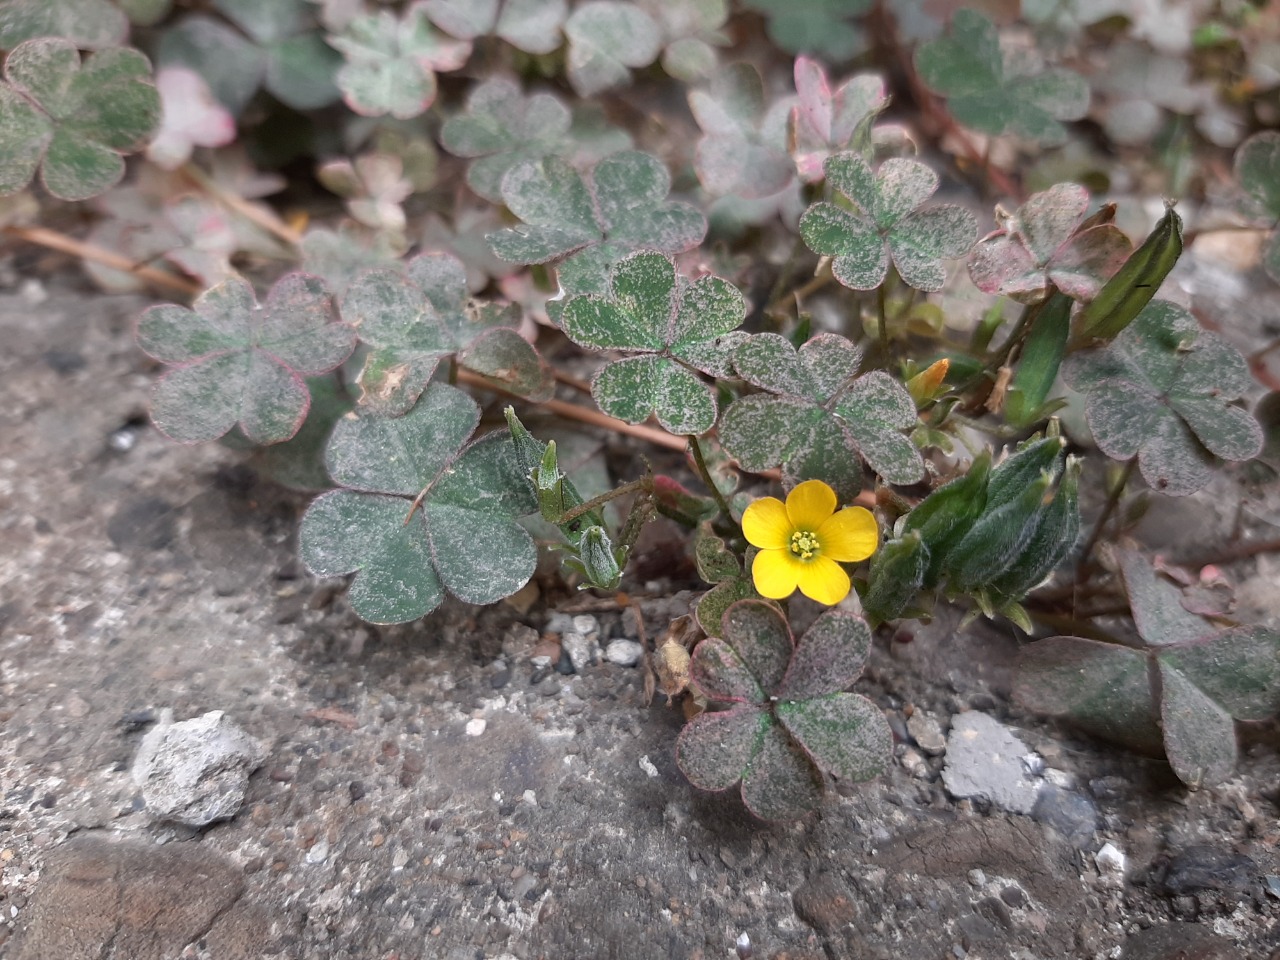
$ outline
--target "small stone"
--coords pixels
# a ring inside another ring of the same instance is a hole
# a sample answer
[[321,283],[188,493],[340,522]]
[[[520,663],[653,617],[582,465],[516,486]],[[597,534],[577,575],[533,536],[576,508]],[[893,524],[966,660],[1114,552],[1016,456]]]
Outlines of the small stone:
[[792,894],[793,906],[796,914],[800,919],[823,935],[832,936],[842,927],[854,921],[857,915],[857,902],[851,893],[838,878],[829,873],[823,873],[808,880]]
[[1006,727],[986,714],[968,710],[953,717],[951,733],[947,741],[943,780],[948,791],[957,798],[983,797],[1010,813],[1030,814],[1033,809],[1042,783],[1025,776],[1022,759],[1028,752],[1025,745]]
[[931,714],[916,710],[906,722],[907,730],[916,743],[924,753],[935,756],[942,754],[946,748],[946,740],[938,720]]
[[1245,892],[1255,885],[1259,872],[1256,862],[1246,855],[1234,853],[1209,844],[1195,844],[1170,859],[1158,878],[1159,887],[1169,896],[1176,896],[1204,891],[1217,891],[1237,894]]
[[1089,845],[1097,828],[1098,812],[1091,799],[1073,791],[1065,790],[1051,783],[1046,783],[1041,789],[1032,813],[1034,819],[1053,828],[1076,847],[1081,848]]
[[561,645],[572,665],[573,672],[582,673],[593,660],[597,647],[594,636],[576,632],[572,632],[563,635],[561,639]]
[[585,636],[591,636],[599,633],[599,624],[595,617],[588,615],[580,615],[572,617],[572,622],[573,632],[579,633]]
[[148,813],[159,820],[171,820],[198,828],[234,816],[242,805],[250,773],[259,767],[267,756],[264,747],[228,719],[222,711],[212,711],[196,718],[175,723],[170,710],[164,710],[158,724],[144,736],[134,760],[131,771],[132,779],[141,789]]
[[1110,842],[1105,842],[1095,855],[1095,864],[1100,875],[1123,878],[1126,867],[1126,855],[1116,846]]
[[620,666],[631,667],[640,661],[644,650],[641,644],[633,640],[617,639],[610,642],[606,647],[605,656],[608,661]]
[[478,737],[484,733],[488,722],[482,718],[477,718],[468,721],[465,727],[465,732],[467,736]]
[[309,848],[306,854],[306,861],[310,864],[320,864],[325,862],[328,858],[330,847],[328,840],[326,838],[322,838]]
[[929,775],[929,767],[923,756],[913,748],[907,747],[900,758],[900,763],[903,769],[914,778],[923,779]]
[[982,887],[986,882],[986,876],[984,871],[978,868],[975,868],[968,871],[967,876],[969,883],[976,887]]

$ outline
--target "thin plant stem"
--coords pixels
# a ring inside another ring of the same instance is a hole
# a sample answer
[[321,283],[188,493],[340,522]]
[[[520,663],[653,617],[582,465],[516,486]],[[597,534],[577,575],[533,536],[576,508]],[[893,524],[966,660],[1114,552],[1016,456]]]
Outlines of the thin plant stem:
[[636,480],[628,482],[612,490],[606,492],[581,504],[566,512],[559,518],[558,525],[568,524],[613,500],[639,490],[652,490],[653,482],[651,476],[647,475]]
[[1082,581],[1092,553],[1102,534],[1106,524],[1120,501],[1137,464],[1136,456],[1126,463],[1122,474],[1112,488],[1082,552],[1076,568],[1076,582]]
[[688,440],[698,472],[705,485],[709,488],[720,510],[729,521],[735,523],[732,513],[727,502],[711,476],[701,446],[697,437],[689,434]]
[[224,189],[195,164],[188,163],[182,167],[182,174],[194,182],[197,186],[220,204],[292,247],[298,246],[302,239],[300,234],[273,214]]
[[192,281],[160,269],[135,262],[111,251],[80,241],[54,230],[42,227],[8,226],[0,229],[1,234],[64,253],[132,275],[152,286],[193,296],[199,293],[201,288]]
[[882,353],[882,367],[887,370],[890,362],[890,346],[888,332],[887,303],[886,285],[888,277],[886,281],[881,283],[877,288],[878,330],[879,341]]

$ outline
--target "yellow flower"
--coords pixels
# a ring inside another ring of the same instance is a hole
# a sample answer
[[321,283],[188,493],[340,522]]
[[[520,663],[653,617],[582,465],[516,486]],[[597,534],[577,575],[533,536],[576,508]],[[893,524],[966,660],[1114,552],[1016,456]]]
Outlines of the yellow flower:
[[847,596],[851,586],[849,577],[839,563],[862,561],[875,551],[878,541],[878,528],[872,514],[862,507],[848,507],[836,512],[837,498],[831,487],[819,480],[808,480],[797,485],[788,496],[785,504],[773,497],[761,498],[750,504],[743,515],[742,527],[748,542],[761,549],[753,561],[752,574],[756,589],[766,598],[781,599],[790,596],[797,587],[808,597],[826,605],[835,605]]

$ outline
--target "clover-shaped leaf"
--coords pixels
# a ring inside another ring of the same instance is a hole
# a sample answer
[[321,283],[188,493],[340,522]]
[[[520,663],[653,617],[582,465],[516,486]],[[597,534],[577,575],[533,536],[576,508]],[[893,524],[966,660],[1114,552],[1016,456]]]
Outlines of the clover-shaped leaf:
[[394,268],[372,270],[356,278],[342,300],[342,315],[359,329],[361,340],[371,348],[360,375],[361,405],[378,414],[395,417],[412,407],[430,380],[440,360],[455,354],[463,365],[495,380],[509,390],[542,399],[549,397],[553,383],[550,369],[530,344],[518,335],[519,311],[469,300],[464,266],[449,254],[422,254],[410,260],[403,271]]
[[275,0],[271,3],[261,3],[256,0],[217,0],[213,5],[243,32],[238,32],[220,21],[198,14],[186,17],[162,35],[157,57],[162,66],[182,66],[201,74],[221,103],[234,114],[238,115],[261,85],[280,101],[296,109],[314,109],[334,103],[340,95],[334,77],[343,60],[316,27],[312,4],[304,0]]
[[1234,168],[1236,178],[1248,199],[1249,213],[1262,219],[1272,226],[1272,233],[1262,256],[1263,267],[1276,282],[1280,282],[1280,234],[1273,228],[1280,221],[1280,132],[1264,131],[1251,137],[1240,146],[1235,155]]
[[1058,145],[1066,141],[1066,131],[1059,121],[1080,119],[1088,111],[1089,87],[1078,74],[1062,69],[1038,71],[1032,63],[1003,55],[995,25],[979,12],[961,9],[954,14],[948,34],[922,45],[915,54],[916,69],[928,86],[948,99],[948,109],[957,121],[980,132],[995,135],[1011,134],[1048,145]]
[[123,44],[128,34],[128,22],[122,11],[106,0],[3,0],[0,4],[0,50],[12,50],[22,42],[33,39],[59,37],[71,42],[81,49],[98,50]]
[[862,131],[869,138],[871,123],[889,103],[882,77],[871,74],[860,74],[849,78],[833,92],[825,71],[819,63],[802,55],[795,60],[794,73],[798,102],[792,109],[789,122],[793,140],[792,154],[801,178],[809,184],[824,179],[823,162],[834,153],[859,147],[854,142]]
[[726,409],[718,432],[726,451],[748,470],[757,471],[783,465],[785,481],[791,485],[812,478],[829,483],[842,501],[849,501],[861,490],[860,458],[864,460],[889,483],[911,484],[922,478],[924,466],[919,453],[901,431],[918,423],[915,406],[905,388],[883,372],[874,371],[857,378],[862,353],[846,339],[833,334],[819,334],[797,350],[784,338],[775,334],[757,334],[735,349],[734,366],[741,378],[767,392],[742,397]]
[[871,5],[867,0],[746,0],[746,6],[763,14],[768,18],[767,31],[769,36],[780,49],[790,54],[809,53],[833,63],[840,63],[850,59],[863,50],[865,44],[860,33],[850,20],[865,13]]
[[969,274],[978,288],[987,293],[1000,293],[1025,304],[1043,301],[1054,287],[1075,300],[1092,300],[1104,282],[1119,269],[1133,248],[1125,234],[1105,217],[1099,222],[1084,222],[1090,199],[1086,188],[1065,182],[1033,195],[1012,215],[997,213],[999,228],[976,245],[969,262]]
[[337,73],[337,83],[348,106],[358,114],[366,116],[390,115],[400,120],[419,116],[435,101],[437,90],[436,72],[461,69],[471,54],[471,42],[454,40],[436,33],[421,2],[407,8],[399,19],[388,9],[360,16],[351,21],[344,33],[329,38],[329,43],[343,54],[347,62]]
[[1262,626],[1239,626],[1221,632],[1183,607],[1181,594],[1173,584],[1158,577],[1145,557],[1133,551],[1116,551],[1138,633],[1146,645],[1139,649],[1070,636],[1055,637],[1029,644],[1020,654],[1015,694],[1022,703],[1040,711],[1071,720],[1088,731],[1157,755],[1163,750],[1178,777],[1193,787],[1219,782],[1232,774],[1238,754],[1233,720],[1266,720],[1280,711],[1280,631]]
[[706,232],[706,218],[691,204],[667,200],[671,179],[665,166],[653,156],[635,151],[623,151],[603,159],[584,177],[560,157],[550,156],[517,164],[503,177],[502,194],[506,205],[524,224],[489,235],[490,246],[500,258],[517,263],[542,263],[568,256],[559,270],[560,285],[566,294],[606,293],[610,266],[624,255],[644,248],[671,254],[683,252],[699,244]]
[[508,170],[525,160],[537,160],[548,155],[566,156],[577,162],[594,160],[630,146],[629,137],[623,132],[610,127],[594,129],[585,124],[586,116],[576,117],[560,99],[547,92],[523,96],[516,82],[498,76],[476,86],[468,98],[465,112],[449,118],[441,128],[441,143],[453,154],[474,159],[467,169],[467,184],[479,195],[495,203],[502,203],[501,182]]
[[662,30],[650,15],[636,5],[618,0],[591,0],[578,6],[565,24],[564,31],[568,41],[567,69],[570,82],[579,96],[588,97],[629,82],[631,68],[646,67],[657,58],[661,49]]
[[855,152],[844,152],[828,158],[823,164],[828,182],[858,206],[859,213],[827,201],[811,205],[800,220],[800,234],[814,252],[833,257],[832,271],[841,283],[856,290],[872,290],[885,281],[891,257],[902,279],[911,286],[924,291],[941,290],[946,278],[941,259],[962,257],[972,246],[978,230],[975,217],[957,205],[937,205],[916,209],[937,190],[938,177],[927,165],[901,157],[885,161],[875,174],[863,158]]
[[657,252],[639,252],[623,259],[614,266],[607,297],[591,294],[572,297],[565,303],[560,321],[566,335],[579,344],[595,350],[621,350],[635,354],[607,365],[595,377],[591,391],[602,412],[635,424],[655,413],[664,427],[673,433],[698,435],[711,429],[716,419],[716,400],[693,370],[723,370],[733,338],[725,337],[739,326],[747,313],[743,295],[727,281],[709,276],[690,282],[677,275],[673,261]]
[[200,295],[191,309],[173,305],[152,306],[140,318],[137,334],[140,347],[156,360],[175,365],[154,387],[151,416],[160,430],[171,439],[188,443],[217,439],[238,423],[247,437],[256,444],[277,443],[295,435],[311,403],[304,377],[327,372],[345,360],[355,347],[356,331],[335,318],[331,298],[318,278],[296,273],[285,276],[272,287],[263,305],[257,305],[252,288],[244,280],[230,279]]
[[15,193],[25,187],[39,168],[42,182],[52,195],[68,200],[84,200],[106,191],[121,179],[125,168],[122,156],[141,148],[160,120],[160,97],[152,82],[150,64],[142,54],[130,48],[109,48],[89,55],[83,63],[74,43],[58,37],[26,40],[10,52],[5,62],[3,82],[0,88],[0,195]]
[[715,47],[729,44],[729,38],[721,31],[729,14],[727,0],[639,0],[640,4],[662,28],[664,47],[661,58],[662,67],[670,76],[688,83],[703,79],[714,72],[718,59]]
[[356,575],[348,594],[353,611],[373,623],[404,623],[423,616],[440,605],[446,590],[468,603],[489,604],[514,593],[526,584],[536,565],[536,545],[515,519],[538,509],[530,484],[520,471],[510,434],[500,430],[463,446],[479,421],[479,408],[465,393],[438,382],[430,386],[409,413],[397,418],[366,416],[338,421],[325,456],[331,476],[342,488],[315,499],[306,512],[300,528],[300,553],[309,570],[320,576]]
[[213,96],[205,80],[195,71],[181,67],[165,67],[156,72],[155,82],[162,104],[162,121],[159,129],[147,148],[147,159],[168,170],[177,169],[189,160],[195,147],[222,147],[235,140],[236,130],[234,118]]
[[427,14],[436,25],[452,36],[467,40],[493,34],[522,50],[534,54],[549,54],[560,45],[560,32],[568,11],[566,0],[426,0],[425,7]]
[[691,666],[692,683],[710,700],[735,704],[729,711],[704,713],[688,723],[677,741],[677,762],[694,787],[715,791],[728,789],[740,780],[743,802],[756,815],[769,820],[796,819],[819,807],[825,790],[824,770],[853,781],[871,780],[885,770],[893,738],[882,712],[864,696],[842,692],[860,674],[871,644],[870,630],[860,618],[834,609],[819,617],[796,645],[784,618],[774,605],[761,600],[743,600],[732,604],[724,614],[721,634],[702,641],[694,651]]
[[1115,460],[1128,460],[1137,455],[1141,473],[1151,487],[1172,497],[1194,493],[1209,481],[1214,457],[1234,461],[1249,460],[1262,449],[1262,428],[1248,412],[1230,403],[1243,395],[1252,382],[1246,362],[1236,349],[1221,337],[1201,329],[1189,311],[1167,301],[1153,300],[1109,346],[1076,354],[1063,365],[1063,375],[1068,385],[1088,395],[1086,410],[1089,426],[1100,449]]
[[703,134],[697,145],[695,165],[700,182],[709,193],[755,199],[770,196],[783,190],[794,178],[794,165],[786,148],[786,125],[791,106],[789,98],[767,106],[760,75],[753,65],[738,62],[725,67],[712,78],[709,90],[690,90],[688,101]]
[[323,228],[312,228],[304,235],[300,246],[304,271],[322,277],[329,288],[337,294],[344,293],[353,279],[365,270],[395,265],[404,250],[396,246],[397,240],[383,232],[370,230],[348,220],[334,230]]

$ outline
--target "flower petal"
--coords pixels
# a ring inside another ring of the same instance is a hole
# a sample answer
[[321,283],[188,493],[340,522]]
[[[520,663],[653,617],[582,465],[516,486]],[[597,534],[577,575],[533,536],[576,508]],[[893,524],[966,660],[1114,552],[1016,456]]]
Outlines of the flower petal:
[[855,506],[840,510],[825,521],[816,531],[822,555],[838,562],[857,562],[871,556],[878,546],[878,528],[872,513],[864,508]]
[[803,594],[820,603],[827,605],[834,605],[842,601],[849,593],[851,584],[848,574],[833,560],[826,556],[819,556],[801,566],[798,585]]
[[799,484],[789,493],[786,503],[786,510],[793,528],[814,533],[836,511],[837,499],[834,490],[821,480],[808,480]]
[[747,541],[752,545],[765,550],[774,550],[785,549],[789,546],[793,528],[784,505],[780,500],[770,497],[754,500],[743,513],[742,528]]
[[764,597],[770,599],[784,599],[793,593],[808,564],[803,563],[786,549],[763,550],[755,556],[752,567],[753,582],[758,592]]

